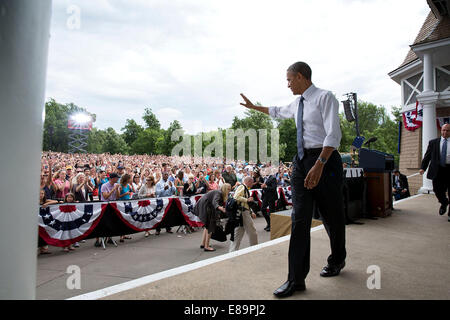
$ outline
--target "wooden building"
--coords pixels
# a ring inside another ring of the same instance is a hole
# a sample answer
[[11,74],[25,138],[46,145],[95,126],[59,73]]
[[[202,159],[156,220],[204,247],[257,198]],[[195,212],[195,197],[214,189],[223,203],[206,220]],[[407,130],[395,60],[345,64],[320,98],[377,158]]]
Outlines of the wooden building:
[[[427,4],[431,9],[408,52],[404,61],[399,67],[389,73],[390,78],[401,86],[401,97],[402,113],[406,114],[416,110],[416,101],[420,103],[419,110],[423,106],[422,126],[413,131],[407,130],[403,124],[401,131],[401,139],[399,168],[402,173],[408,176],[419,172],[422,156],[426,150],[429,140],[439,137],[440,133],[437,120],[450,116],[450,0],[427,0]],[[428,193],[433,190],[431,180],[426,179],[426,174],[422,176],[418,175],[409,178],[409,182],[411,194],[422,193]]]

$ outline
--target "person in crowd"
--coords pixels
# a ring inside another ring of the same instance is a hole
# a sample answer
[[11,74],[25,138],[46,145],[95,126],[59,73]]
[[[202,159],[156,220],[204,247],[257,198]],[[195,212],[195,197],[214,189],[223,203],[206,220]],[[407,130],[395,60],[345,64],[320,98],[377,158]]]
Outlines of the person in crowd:
[[206,179],[204,175],[203,171],[199,171],[198,175],[198,179],[196,183],[196,186],[198,193],[203,194],[207,193],[207,192],[210,188],[209,183]]
[[392,190],[395,201],[400,200],[406,198],[410,196],[408,180],[406,176],[400,173],[401,172],[397,169],[396,168],[393,172],[392,181],[392,185],[393,189]]
[[[441,128],[441,137],[429,141],[428,147],[421,164],[420,174],[423,175],[428,168],[427,178],[432,180],[434,193],[440,204],[439,214],[443,216],[446,212],[450,201],[449,199],[450,195],[450,124],[444,124]],[[450,209],[448,212],[448,220],[450,223]]]
[[125,167],[121,164],[120,163],[117,167],[117,173],[119,177],[119,184],[120,182],[120,181],[123,175],[126,174]]
[[132,183],[131,176],[130,174],[124,174],[121,178],[119,184],[120,184],[119,193],[119,199],[117,200],[130,200],[132,195],[132,191],[130,183]]
[[[218,190],[219,189],[219,185],[215,174],[211,173],[208,178],[207,182],[208,184],[208,191],[214,190]],[[220,175],[220,172],[219,173]]]
[[56,194],[55,196],[57,201],[63,201],[65,197],[66,194],[69,193],[71,188],[70,183],[66,178],[66,171],[64,170],[59,170],[54,181],[54,185],[56,186]]
[[52,165],[50,160],[46,166],[48,167],[41,173],[41,175],[40,188],[44,190],[46,199],[54,199],[56,194],[55,192],[56,188],[52,178]]
[[252,189],[261,189],[261,187],[264,182],[264,181],[263,177],[262,177],[259,169],[255,169],[253,172],[253,176],[254,182]]
[[85,182],[87,190],[86,195],[86,201],[93,201],[94,194],[94,190],[96,189],[94,176],[91,176],[91,169],[89,166],[85,166],[83,171],[85,176]]
[[[159,197],[165,197],[174,196],[176,191],[175,185],[174,187],[172,183],[172,182],[167,179],[169,179],[169,175],[167,171],[162,172],[162,178],[156,185],[156,196]],[[170,227],[166,228],[166,233],[173,233]],[[160,233],[161,228],[156,228],[156,233],[154,234],[159,235]]]
[[85,174],[81,172],[79,172],[73,179],[72,188],[71,192],[74,196],[75,197],[75,201],[82,202],[86,202],[86,197],[87,193],[89,190],[85,176]]
[[103,184],[108,182],[109,179],[108,178],[106,174],[106,171],[102,170],[100,170],[97,176],[96,181],[97,179],[96,183],[98,187],[98,195],[100,201],[101,199],[101,188]]
[[[76,201],[75,196],[74,194],[69,192],[69,193],[66,194],[64,199],[64,203],[74,203],[79,201]],[[65,252],[69,252],[75,250],[74,244],[72,244],[68,246],[63,248],[64,253]]]
[[228,195],[231,190],[231,186],[229,184],[225,183],[220,190],[212,190],[203,195],[197,202],[193,210],[194,214],[198,216],[204,225],[204,229],[201,243],[200,248],[207,252],[211,252],[217,250],[213,248],[209,244],[212,233],[215,229],[220,216],[220,212],[224,213],[226,212],[225,205]]
[[243,168],[239,168],[237,173],[236,174],[237,181],[238,181],[241,185],[244,177],[244,175]]
[[174,167],[175,168],[170,169],[170,172],[168,176],[168,181],[172,183],[173,185],[176,179],[176,170],[178,170]]
[[65,178],[67,181],[71,181],[71,178],[72,180],[74,173],[73,175],[73,170],[72,166],[67,166],[66,169],[66,174]]
[[132,185],[133,193],[134,193],[138,194],[140,189],[142,185],[140,175],[137,173],[135,173],[133,177]]
[[[116,201],[120,196],[120,184],[118,184],[119,177],[117,173],[113,172],[111,173],[110,173],[108,181],[101,184],[100,195],[100,200],[103,201]],[[101,244],[99,238],[96,238],[95,246],[100,248]],[[111,238],[107,238],[107,243],[113,244],[113,242]]]
[[238,186],[233,196],[241,207],[242,226],[237,227],[234,232],[234,241],[230,242],[229,252],[239,250],[240,244],[245,232],[248,236],[250,241],[250,246],[256,245],[258,243],[258,239],[255,226],[253,220],[257,216],[250,210],[249,203],[254,201],[253,197],[250,197],[249,189],[251,189],[254,183],[252,177],[245,177],[242,185]]
[[181,169],[177,174],[174,183],[176,190],[175,195],[178,196],[183,196],[184,182],[184,172]]
[[217,169],[213,171],[213,174],[215,178],[217,184],[219,188],[221,188],[223,184],[227,183],[226,182],[221,173],[220,170]]
[[194,177],[193,174],[189,174],[188,178],[188,182],[184,184],[183,191],[183,195],[189,197],[197,194],[197,190],[196,185],[194,181]]
[[236,187],[239,186],[239,182],[238,181],[235,173],[233,172],[232,167],[231,165],[227,165],[225,168],[225,172],[222,175],[224,182],[229,184],[232,186],[232,190],[235,190]]
[[[264,230],[270,232],[270,217],[271,213],[275,212],[275,203],[278,198],[277,187],[277,183],[274,172],[268,167],[264,172],[265,177],[262,186],[261,184],[262,192],[262,203],[261,210],[264,217],[267,223],[267,224]],[[267,207],[269,207],[269,211],[267,211]],[[273,169],[276,170],[276,168]]]
[[[119,193],[119,200],[129,200],[131,199],[132,191],[130,183],[132,182],[131,179],[131,175],[126,173],[121,177],[120,181],[119,186],[120,184]],[[123,235],[121,236],[120,237],[120,242],[124,242],[125,239],[131,239],[133,238],[127,235]]]
[[[141,176],[141,185],[144,185],[148,177],[152,176],[154,179],[155,177],[151,172],[149,168],[145,168],[142,173]],[[155,183],[157,183],[156,180]]]
[[287,281],[272,293],[279,298],[290,296],[295,292],[306,290],[305,279],[310,269],[310,233],[314,204],[318,206],[323,219],[323,223],[330,239],[331,253],[327,260],[327,264],[322,270],[319,276],[326,277],[338,276],[345,265],[346,254],[345,239],[345,217],[342,193],[343,187],[343,173],[342,160],[338,151],[342,135],[340,127],[339,114],[339,103],[331,91],[320,89],[313,84],[311,79],[312,71],[308,64],[301,62],[296,62],[289,67],[286,73],[289,88],[294,95],[300,95],[293,102],[286,106],[272,107],[255,106],[245,95],[240,94],[246,103],[240,103],[247,108],[265,113],[273,118],[295,118],[297,130],[297,154],[293,160],[293,174],[291,178],[292,198],[293,202],[292,223],[288,260],[289,269]]
[[169,181],[169,176],[168,172],[164,172],[163,171],[162,178],[156,185],[156,196],[159,197],[166,197],[175,195],[176,189],[171,181]]
[[[40,206],[43,208],[45,208],[50,205],[56,204],[60,203],[57,200],[47,199],[45,190],[42,188],[40,190]],[[48,248],[48,246],[44,241],[39,238],[38,243],[39,249],[39,253],[42,254],[49,254],[51,253]]]
[[[155,191],[155,180],[153,176],[149,176],[146,180],[144,184],[140,187],[138,195],[139,200],[140,199],[149,198],[153,198],[156,196]],[[150,231],[146,229],[144,236],[147,237],[150,235]]]
[[155,184],[155,180],[153,176],[149,176],[146,180],[145,184],[143,184],[139,190],[139,191],[138,195],[139,199],[148,198],[152,198],[156,197]]

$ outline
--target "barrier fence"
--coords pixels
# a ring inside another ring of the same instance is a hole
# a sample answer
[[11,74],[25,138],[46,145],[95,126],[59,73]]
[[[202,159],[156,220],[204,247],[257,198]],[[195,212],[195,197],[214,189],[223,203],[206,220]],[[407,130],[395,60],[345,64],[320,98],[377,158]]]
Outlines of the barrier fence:
[[[170,197],[120,201],[75,203],[51,205],[45,208],[40,207],[38,218],[40,245],[47,244],[59,247],[66,247],[74,243],[85,239],[109,237],[131,234],[154,229],[185,225],[202,228],[203,224],[193,212],[193,208],[202,195],[187,197]],[[291,187],[278,187],[278,203],[280,207],[292,205]],[[260,208],[262,201],[262,189],[250,190],[251,195],[258,203]]]

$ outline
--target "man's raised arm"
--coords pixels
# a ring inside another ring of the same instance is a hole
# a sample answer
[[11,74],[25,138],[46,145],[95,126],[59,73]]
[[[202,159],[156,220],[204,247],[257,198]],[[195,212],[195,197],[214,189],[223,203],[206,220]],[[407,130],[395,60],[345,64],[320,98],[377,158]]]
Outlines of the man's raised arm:
[[245,103],[239,103],[242,105],[246,107],[247,108],[256,110],[264,113],[269,115],[269,109],[268,107],[258,106],[254,105],[245,95],[241,93],[241,97],[244,99]]

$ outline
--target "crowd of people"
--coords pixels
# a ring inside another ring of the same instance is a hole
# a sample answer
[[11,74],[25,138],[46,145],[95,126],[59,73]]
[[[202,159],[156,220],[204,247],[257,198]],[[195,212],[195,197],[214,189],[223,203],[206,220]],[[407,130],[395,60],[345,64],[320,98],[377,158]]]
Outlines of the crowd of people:
[[[41,163],[41,187],[47,200],[56,200],[60,202],[67,202],[67,195],[71,194],[76,202],[119,200],[172,196],[189,196],[206,193],[207,191],[219,189],[224,183],[229,183],[233,190],[242,183],[243,179],[247,176],[253,177],[255,181],[254,189],[260,188],[264,178],[261,170],[271,165],[258,164],[241,161],[234,161],[226,163],[216,158],[199,158],[156,155],[157,156],[94,154],[68,154],[52,152],[43,152]],[[287,164],[280,163],[275,176],[278,186],[288,186],[291,170]],[[111,187],[107,187],[110,181],[115,183],[110,183]]]
[[[252,189],[269,189],[270,200],[263,201],[263,208],[259,208],[268,222],[265,231],[270,231],[270,217],[266,210],[268,206],[271,213],[275,210],[274,205],[273,189],[279,186],[284,187],[290,185],[291,168],[288,164],[280,163],[279,167],[274,167],[270,164],[250,163],[243,161],[226,161],[226,159],[156,155],[69,154],[54,152],[43,152],[41,158],[40,205],[44,207],[52,204],[97,201],[112,201],[174,196],[187,196],[202,195],[214,190],[222,190],[225,184],[230,185],[230,191],[235,191],[249,177],[252,181]],[[41,246],[41,253],[47,253],[49,249],[45,246]],[[68,252],[74,249],[73,245],[63,249]],[[120,242],[129,237],[121,236]],[[259,210],[253,207],[255,213]]]

